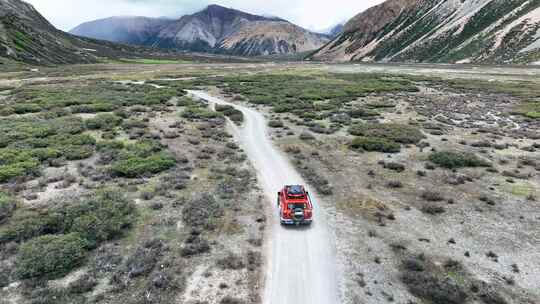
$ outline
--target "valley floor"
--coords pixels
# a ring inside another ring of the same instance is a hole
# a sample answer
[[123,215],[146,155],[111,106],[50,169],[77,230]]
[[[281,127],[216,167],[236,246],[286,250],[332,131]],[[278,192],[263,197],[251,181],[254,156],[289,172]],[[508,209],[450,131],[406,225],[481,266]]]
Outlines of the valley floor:
[[[423,65],[262,64],[118,64],[82,65],[3,73],[0,79],[0,222],[0,303],[87,303],[254,303],[262,301],[264,278],[275,265],[264,262],[276,251],[265,245],[279,236],[272,209],[253,162],[234,139],[225,118],[243,128],[245,116],[226,107],[215,112],[202,100],[188,96],[186,90],[203,90],[230,103],[254,109],[265,115],[272,140],[320,198],[321,215],[332,232],[329,241],[335,245],[339,294],[342,303],[539,303],[540,295],[540,204],[540,68],[526,67]],[[36,254],[44,250],[52,253],[45,257],[54,268],[38,263]],[[73,252],[67,261],[61,254],[68,248]],[[321,265],[305,265],[315,270]]]

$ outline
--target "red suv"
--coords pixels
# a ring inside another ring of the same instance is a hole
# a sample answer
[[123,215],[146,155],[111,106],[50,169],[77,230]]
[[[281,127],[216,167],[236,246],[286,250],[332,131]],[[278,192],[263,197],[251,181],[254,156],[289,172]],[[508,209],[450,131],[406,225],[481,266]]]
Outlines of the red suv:
[[301,224],[308,225],[312,223],[313,211],[313,206],[309,194],[302,185],[287,185],[278,194],[277,202],[279,209],[280,220],[282,225],[299,225]]

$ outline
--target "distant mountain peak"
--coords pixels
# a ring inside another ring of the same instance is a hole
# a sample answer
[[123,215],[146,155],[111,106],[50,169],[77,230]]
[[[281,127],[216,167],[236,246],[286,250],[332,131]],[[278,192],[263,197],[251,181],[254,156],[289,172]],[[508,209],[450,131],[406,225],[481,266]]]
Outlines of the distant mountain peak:
[[312,33],[281,18],[261,16],[218,5],[212,4],[200,11],[190,15],[183,16],[177,20],[137,19],[138,17],[122,20],[99,20],[83,24],[71,31],[73,34],[119,42],[138,44],[160,48],[169,48],[203,52],[214,52],[250,56],[303,52],[317,49],[329,40],[328,37]]

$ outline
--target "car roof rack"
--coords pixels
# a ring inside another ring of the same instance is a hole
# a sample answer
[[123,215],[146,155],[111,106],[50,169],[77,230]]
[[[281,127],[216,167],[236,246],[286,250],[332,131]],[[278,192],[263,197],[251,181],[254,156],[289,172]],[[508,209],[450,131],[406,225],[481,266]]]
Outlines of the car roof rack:
[[288,186],[287,187],[287,194],[290,195],[295,196],[304,195],[305,193],[304,187],[300,185],[290,185]]

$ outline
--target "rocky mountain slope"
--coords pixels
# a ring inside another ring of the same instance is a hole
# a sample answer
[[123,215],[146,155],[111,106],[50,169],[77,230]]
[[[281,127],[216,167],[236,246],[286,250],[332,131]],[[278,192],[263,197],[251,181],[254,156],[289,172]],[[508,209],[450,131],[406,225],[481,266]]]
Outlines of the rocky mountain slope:
[[89,63],[98,61],[99,57],[113,57],[139,53],[140,50],[110,43],[101,42],[70,35],[57,29],[53,26],[28,3],[18,0],[0,0],[0,57],[35,64]]
[[392,62],[453,62],[506,63],[526,63],[540,60],[540,0],[388,0],[382,4],[369,9],[350,20],[345,26],[343,33],[318,51],[311,58],[316,60],[345,61],[354,60]]
[[166,26],[174,22],[173,20],[161,18],[135,17],[112,17],[110,18],[102,19],[84,23],[71,30],[70,33],[75,35],[109,41],[130,44],[142,44],[154,37]]
[[[196,51],[213,52],[244,56],[252,56],[295,53],[313,50],[321,47],[329,40],[327,36],[313,33],[280,18],[259,16],[216,5],[210,5],[205,9],[195,14],[183,16],[179,19],[164,25],[153,22],[137,22],[136,26],[125,26],[129,22],[124,21],[122,26],[118,26],[116,21],[115,26],[107,26],[108,19],[87,24],[74,29],[71,33],[94,38],[103,38],[117,42],[122,35],[113,32],[120,27],[120,33],[130,33],[123,40],[157,48],[169,48]],[[157,28],[159,30],[152,34]]]
[[320,33],[322,33],[334,38],[340,35],[343,31],[345,24],[345,22],[341,23],[339,23],[320,31]]

